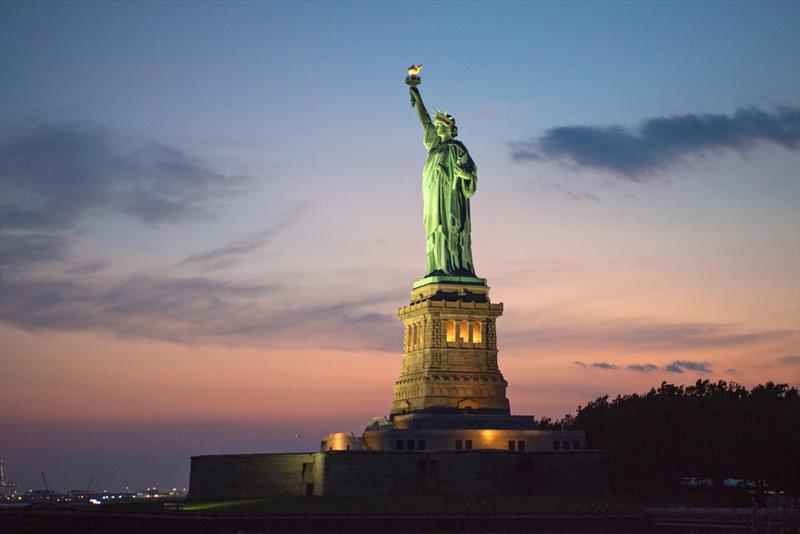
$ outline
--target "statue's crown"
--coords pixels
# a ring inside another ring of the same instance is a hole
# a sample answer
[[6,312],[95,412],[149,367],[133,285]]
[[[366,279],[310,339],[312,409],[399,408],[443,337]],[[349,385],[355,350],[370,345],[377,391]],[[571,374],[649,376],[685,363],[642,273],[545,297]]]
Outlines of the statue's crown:
[[438,121],[443,122],[447,124],[451,127],[455,125],[455,118],[445,112],[437,111],[435,114],[435,120]]

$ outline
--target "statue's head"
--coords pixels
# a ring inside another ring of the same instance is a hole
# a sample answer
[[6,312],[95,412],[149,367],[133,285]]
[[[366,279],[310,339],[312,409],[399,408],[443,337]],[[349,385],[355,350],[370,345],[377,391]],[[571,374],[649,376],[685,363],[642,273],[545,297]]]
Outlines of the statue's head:
[[457,129],[455,118],[448,114],[443,112],[436,112],[434,123],[437,135],[444,141],[454,138],[458,135],[458,127]]

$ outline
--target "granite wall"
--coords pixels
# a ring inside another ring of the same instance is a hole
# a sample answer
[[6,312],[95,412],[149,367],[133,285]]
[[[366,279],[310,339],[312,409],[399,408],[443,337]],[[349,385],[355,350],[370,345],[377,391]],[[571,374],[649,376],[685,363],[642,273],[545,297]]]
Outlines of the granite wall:
[[267,454],[196,456],[191,459],[190,500],[212,500],[282,496],[320,495],[331,496],[364,495],[503,495],[580,493],[602,493],[607,491],[606,457],[602,451],[536,452],[519,453],[493,450],[410,452],[336,451],[309,454]]
[[296,454],[256,454],[196,456],[191,458],[190,486],[189,491],[190,498],[200,500],[212,500],[235,499],[277,496],[299,496],[309,494],[321,494],[322,482],[323,457],[319,454],[308,453]]

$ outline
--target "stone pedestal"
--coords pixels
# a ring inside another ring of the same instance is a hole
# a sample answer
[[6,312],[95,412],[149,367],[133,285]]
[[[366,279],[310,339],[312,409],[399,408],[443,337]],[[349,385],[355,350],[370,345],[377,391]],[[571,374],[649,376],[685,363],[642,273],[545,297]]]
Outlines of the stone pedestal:
[[390,409],[390,415],[409,413],[464,413],[509,415],[510,411],[506,392],[507,382],[498,368],[497,359],[496,318],[502,314],[503,303],[491,303],[485,279],[476,278],[439,276],[424,278],[413,285],[410,305],[398,309],[398,316],[404,325],[403,369],[394,386],[394,400]]

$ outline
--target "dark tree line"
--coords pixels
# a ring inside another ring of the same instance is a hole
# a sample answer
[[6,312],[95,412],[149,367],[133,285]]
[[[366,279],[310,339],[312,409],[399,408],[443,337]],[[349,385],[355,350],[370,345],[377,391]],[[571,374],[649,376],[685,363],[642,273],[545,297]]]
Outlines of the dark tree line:
[[647,393],[619,396],[609,402],[608,396],[600,397],[558,422],[543,420],[539,422],[540,428],[559,428],[586,431],[587,447],[607,450],[609,457],[609,470],[613,488],[662,488],[677,487],[682,477],[701,477],[711,479],[719,488],[723,479],[766,480],[771,488],[786,490],[796,494],[800,491],[800,397],[796,388],[770,382],[747,389],[735,383],[699,380],[692,386],[676,386],[665,382]]

